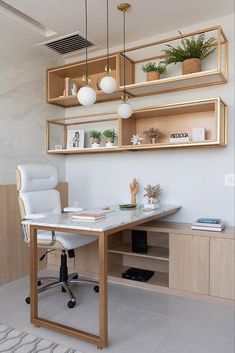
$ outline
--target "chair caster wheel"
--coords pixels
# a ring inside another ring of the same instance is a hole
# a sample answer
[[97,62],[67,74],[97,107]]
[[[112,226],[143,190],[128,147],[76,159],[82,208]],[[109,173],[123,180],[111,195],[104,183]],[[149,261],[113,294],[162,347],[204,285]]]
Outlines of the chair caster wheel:
[[61,291],[64,293],[66,292],[66,291],[62,285]]
[[38,286],[41,286],[42,283],[41,280],[38,280],[37,283]]
[[67,307],[71,309],[75,307],[76,303],[76,301],[69,301],[67,305],[69,306]]
[[95,288],[93,288],[96,293],[99,293],[99,286],[97,285],[95,286],[93,287]]
[[29,304],[30,304],[30,297],[27,297],[25,300],[26,303]]

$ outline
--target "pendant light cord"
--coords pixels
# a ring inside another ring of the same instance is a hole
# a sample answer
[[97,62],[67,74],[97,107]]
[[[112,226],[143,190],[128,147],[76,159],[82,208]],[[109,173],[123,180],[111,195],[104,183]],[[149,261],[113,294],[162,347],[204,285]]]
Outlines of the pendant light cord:
[[125,15],[126,17],[126,12],[124,9],[123,14],[123,46],[124,62],[124,90],[123,101],[126,101],[126,62],[125,58],[126,46],[126,20]]
[[88,28],[87,21],[88,23],[87,18],[87,0],[85,0],[85,30],[86,46],[86,66],[85,70],[86,80],[85,82],[87,86],[88,84],[88,41],[87,39],[88,35],[87,37]]
[[107,74],[109,74],[109,62],[110,64],[109,57],[109,0],[107,0],[107,23],[106,21],[107,25],[107,29],[106,34],[107,32]]

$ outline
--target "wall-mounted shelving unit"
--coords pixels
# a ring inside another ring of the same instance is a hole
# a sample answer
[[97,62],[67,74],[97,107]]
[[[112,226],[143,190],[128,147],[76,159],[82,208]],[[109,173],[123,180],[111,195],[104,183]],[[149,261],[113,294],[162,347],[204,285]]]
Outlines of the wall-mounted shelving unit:
[[[227,142],[227,105],[219,98],[208,99],[156,106],[135,110],[131,118],[127,119],[122,119],[118,117],[116,113],[108,113],[97,115],[92,115],[69,117],[63,119],[47,120],[47,152],[53,154],[79,154],[111,152],[151,150],[169,148],[226,146]],[[101,131],[112,128],[116,131],[117,136],[113,148],[108,148],[103,146],[95,149],[91,147],[91,142],[89,138],[89,132],[93,129]],[[158,128],[161,133],[160,139],[156,144],[150,144],[146,137],[140,145],[132,145],[130,141],[133,134],[139,134],[143,137],[143,132],[147,129],[153,127]],[[67,149],[67,135],[69,130],[84,130],[85,134],[85,141],[84,148],[76,149]],[[201,141],[192,141],[192,128],[205,127],[205,140]],[[175,142],[169,142],[172,133],[188,133],[190,141],[177,143]],[[55,149],[56,144],[61,146],[60,150]]]
[[[97,85],[104,75],[104,70],[106,63],[106,58],[102,57],[94,58],[89,60],[89,76],[91,80],[90,85],[97,91],[97,102],[120,99],[123,91],[123,64],[125,59],[126,65],[126,88],[127,92],[130,97],[138,97],[142,96],[176,91],[226,83],[228,75],[228,41],[221,27],[215,26],[197,31],[161,40],[155,42],[129,49],[126,51],[125,58],[122,52],[113,53],[110,57],[111,74],[116,78],[118,85],[117,91],[112,94],[106,94],[101,91]],[[180,63],[176,65],[172,64],[167,67],[167,74],[162,75],[159,80],[151,81],[146,82],[146,78],[141,69],[142,64],[151,61],[158,61],[164,58],[163,50],[166,49],[166,44],[178,45],[182,39],[201,34],[205,33],[206,38],[213,37],[217,39],[215,53],[203,60],[202,71],[192,74],[182,75]],[[64,107],[69,107],[78,106],[77,97],[72,95],[63,96],[65,78],[67,77],[76,82],[78,88],[83,85],[82,78],[85,72],[85,61],[70,64],[48,69],[47,72],[47,102]]]

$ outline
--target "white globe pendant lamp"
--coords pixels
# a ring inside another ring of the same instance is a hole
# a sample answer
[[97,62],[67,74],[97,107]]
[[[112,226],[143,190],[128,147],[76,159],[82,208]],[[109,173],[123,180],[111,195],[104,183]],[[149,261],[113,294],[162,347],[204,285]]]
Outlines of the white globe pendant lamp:
[[121,118],[126,119],[130,118],[133,113],[133,109],[131,105],[126,101],[125,101],[119,105],[118,110],[118,114]]
[[77,98],[80,104],[84,106],[90,106],[95,103],[96,99],[96,91],[92,88],[87,85],[85,86],[80,88],[77,94]]
[[101,90],[105,93],[110,94],[116,91],[117,87],[117,83],[115,78],[111,76],[107,75],[102,78],[100,82],[100,86]]
[[[122,103],[119,105],[118,110],[118,114],[121,118],[126,119],[130,118],[133,113],[133,109],[130,103],[128,103],[128,97],[126,93],[126,63],[124,59],[123,71],[124,81],[124,86],[122,99]],[[125,18],[126,12],[131,6],[130,4],[126,3],[120,3],[117,8],[123,13],[123,56],[125,59],[125,53],[126,49],[125,45],[126,33],[126,23]]]
[[106,22],[107,30],[106,28],[107,42],[107,64],[105,67],[105,76],[101,79],[100,83],[100,87],[103,92],[109,94],[110,94],[116,91],[117,87],[117,82],[115,78],[111,76],[110,75],[111,70],[110,66],[109,53],[109,0],[105,0],[108,2],[106,2],[107,6],[106,5],[107,11],[107,18]]
[[87,0],[85,0],[85,27],[86,49],[86,61],[85,65],[86,69],[86,72],[83,78],[83,82],[85,83],[85,86],[81,87],[78,92],[77,94],[77,98],[80,104],[84,106],[90,106],[95,103],[96,99],[96,92],[93,88],[89,87],[88,67],[88,49],[87,30]]

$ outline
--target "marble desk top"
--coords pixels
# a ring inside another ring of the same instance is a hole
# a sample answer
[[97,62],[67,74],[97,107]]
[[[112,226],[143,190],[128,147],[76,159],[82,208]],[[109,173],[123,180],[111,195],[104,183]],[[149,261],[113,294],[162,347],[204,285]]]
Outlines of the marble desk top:
[[169,214],[177,212],[181,207],[180,205],[170,205],[162,204],[159,208],[154,210],[148,211],[143,211],[143,207],[139,206],[135,209],[124,210],[120,210],[118,206],[110,206],[111,209],[115,209],[115,211],[106,214],[106,218],[102,220],[94,222],[89,222],[73,219],[71,213],[65,213],[58,215],[51,215],[36,219],[23,220],[21,224],[57,228],[80,230],[99,232],[105,232],[105,231],[117,228],[121,226],[127,225],[127,226],[139,221],[144,220],[148,221],[148,218],[159,218]]

